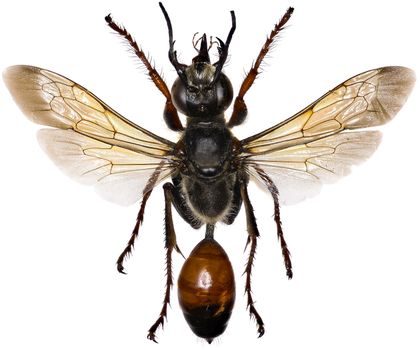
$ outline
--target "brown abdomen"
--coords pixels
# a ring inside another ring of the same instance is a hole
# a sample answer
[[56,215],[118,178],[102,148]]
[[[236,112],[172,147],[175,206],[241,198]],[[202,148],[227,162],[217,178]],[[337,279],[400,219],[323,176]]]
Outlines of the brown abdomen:
[[198,336],[204,338],[210,343],[216,337],[223,333],[227,326],[228,321],[231,315],[235,299],[235,284],[232,266],[226,253],[222,247],[213,239],[205,238],[195,247],[188,258],[183,265],[178,281],[178,296],[180,305],[186,320],[193,332]]

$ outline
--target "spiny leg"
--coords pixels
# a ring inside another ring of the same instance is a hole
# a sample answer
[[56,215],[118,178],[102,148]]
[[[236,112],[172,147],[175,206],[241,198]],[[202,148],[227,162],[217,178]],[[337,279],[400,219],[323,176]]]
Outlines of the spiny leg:
[[163,304],[160,314],[158,318],[155,322],[150,328],[148,332],[147,338],[157,343],[156,336],[156,332],[159,327],[164,325],[164,321],[167,317],[167,307],[170,302],[170,292],[173,284],[172,265],[172,253],[173,249],[182,254],[179,249],[176,242],[176,236],[175,232],[172,218],[171,201],[171,188],[172,184],[166,182],[163,186],[165,199],[165,238],[166,260],[166,286]]
[[245,121],[247,114],[247,107],[244,100],[244,96],[254,82],[257,76],[260,72],[259,69],[262,62],[264,58],[269,51],[276,37],[283,28],[291,16],[294,10],[291,6],[289,8],[280,20],[275,26],[267,38],[265,43],[261,49],[259,54],[255,62],[246,76],[240,88],[238,95],[235,100],[234,104],[234,108],[230,119],[228,123],[228,127],[233,127],[239,125]]
[[145,208],[147,201],[151,194],[152,190],[148,191],[143,197],[141,204],[140,209],[137,216],[136,223],[132,232],[132,234],[129,240],[125,249],[124,250],[120,255],[117,261],[117,269],[120,273],[127,274],[125,273],[123,264],[126,257],[131,254],[135,241],[138,235],[140,226],[143,221]]
[[124,27],[119,25],[112,19],[111,15],[107,15],[105,19],[109,27],[123,37],[128,43],[131,47],[133,51],[143,64],[147,71],[150,78],[156,86],[166,98],[164,113],[164,119],[167,125],[171,130],[178,131],[182,131],[184,128],[180,120],[176,109],[173,104],[171,95],[169,90],[166,84],[162,78],[156,70],[149,61],[144,51],[140,49],[136,41],[131,35]]
[[144,213],[147,201],[150,196],[155,185],[158,180],[162,170],[163,163],[160,163],[153,173],[149,178],[145,187],[143,191],[143,196],[140,208],[137,216],[136,223],[129,241],[128,242],[126,247],[119,257],[117,261],[117,270],[121,273],[125,274],[123,264],[126,257],[131,254],[134,244],[139,232],[140,225],[143,223]]
[[260,168],[256,169],[261,178],[265,183],[268,189],[272,196],[274,204],[274,219],[276,223],[277,229],[277,234],[280,241],[287,277],[290,279],[293,277],[292,265],[291,261],[290,252],[285,241],[283,232],[281,224],[280,213],[279,198],[278,200],[279,193],[277,187],[270,177]]
[[255,318],[258,328],[259,337],[263,336],[265,332],[263,320],[255,308],[254,303],[252,296],[251,283],[251,276],[253,264],[254,262],[257,244],[257,239],[259,236],[259,234],[253,209],[251,202],[250,202],[246,186],[243,182],[240,190],[245,209],[247,224],[248,236],[247,243],[247,247],[250,243],[250,248],[249,255],[245,270],[246,278],[245,292],[247,295],[247,306],[250,312],[250,316]]

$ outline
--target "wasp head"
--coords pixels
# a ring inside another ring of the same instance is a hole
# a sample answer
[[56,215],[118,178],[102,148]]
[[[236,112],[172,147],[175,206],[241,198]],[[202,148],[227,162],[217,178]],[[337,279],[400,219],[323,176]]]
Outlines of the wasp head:
[[172,88],[172,95],[175,105],[181,112],[190,117],[197,117],[207,119],[221,115],[228,108],[232,101],[233,95],[233,90],[230,81],[225,74],[221,72],[221,66],[217,63],[211,64],[208,51],[209,49],[205,33],[201,38],[201,43],[198,55],[193,58],[191,65],[185,66],[178,78],[176,80]]
[[169,58],[178,73],[178,77],[175,81],[171,90],[173,101],[177,109],[188,117],[209,120],[222,116],[224,111],[228,108],[232,101],[233,97],[233,89],[230,81],[222,71],[223,66],[227,58],[229,45],[236,26],[235,15],[231,10],[232,24],[226,43],[217,37],[218,44],[219,60],[213,64],[210,62],[208,41],[205,33],[196,43],[200,42],[200,48],[196,49],[198,54],[193,59],[191,64],[187,66],[178,62],[177,53],[174,49],[174,43],[172,31],[172,26],[168,15],[162,4],[159,3],[165,17],[168,26],[169,38]]

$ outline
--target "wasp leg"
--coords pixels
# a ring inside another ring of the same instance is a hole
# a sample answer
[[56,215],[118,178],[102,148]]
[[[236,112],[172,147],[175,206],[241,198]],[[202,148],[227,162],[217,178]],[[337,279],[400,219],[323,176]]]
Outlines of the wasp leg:
[[117,270],[121,273],[125,274],[124,269],[123,263],[126,257],[131,254],[134,244],[139,232],[140,225],[143,223],[144,213],[147,201],[150,196],[155,185],[158,179],[161,172],[161,163],[149,178],[147,183],[143,191],[143,196],[140,208],[137,216],[136,223],[129,241],[128,242],[126,247],[119,257],[117,261]]
[[280,241],[284,263],[286,270],[286,274],[289,279],[292,279],[293,275],[292,264],[290,255],[291,255],[286,242],[284,238],[280,216],[280,211],[279,204],[278,195],[270,191],[271,192],[274,204],[274,219],[276,223],[277,229],[277,236]]
[[247,242],[247,247],[250,243],[250,248],[249,255],[245,270],[246,277],[246,281],[245,292],[247,295],[247,306],[250,312],[250,316],[255,318],[258,328],[259,337],[263,336],[265,331],[263,321],[261,317],[255,308],[251,290],[251,274],[254,261],[257,244],[257,239],[259,236],[259,234],[253,209],[251,202],[250,202],[246,186],[247,185],[242,182],[240,190],[245,209],[247,224],[248,237]]
[[163,116],[166,124],[171,130],[178,131],[182,131],[184,128],[180,120],[176,109],[173,104],[170,92],[165,82],[156,70],[147,57],[143,50],[139,48],[138,44],[128,31],[123,27],[114,22],[110,14],[105,19],[109,27],[123,37],[131,47],[133,51],[143,64],[147,71],[150,78],[161,93],[165,96],[166,100]]
[[256,169],[261,178],[264,182],[272,196],[274,204],[274,219],[276,223],[277,229],[277,235],[281,245],[282,253],[286,270],[287,277],[290,279],[293,277],[292,265],[291,261],[290,252],[285,241],[280,216],[279,193],[277,187],[270,177],[260,168]]
[[247,114],[247,108],[246,104],[244,100],[244,96],[254,82],[257,76],[260,72],[259,70],[260,66],[264,59],[264,58],[271,48],[277,36],[292,15],[294,9],[290,6],[289,8],[273,29],[270,34],[267,38],[265,43],[261,49],[259,54],[257,58],[245,78],[240,88],[238,95],[235,100],[234,105],[233,111],[230,119],[228,123],[228,127],[233,127],[242,124],[246,118]]
[[151,189],[150,191],[144,194],[139,211],[137,216],[136,223],[132,232],[130,239],[127,244],[126,248],[124,250],[120,255],[117,261],[117,269],[120,273],[127,274],[124,272],[124,268],[123,264],[126,257],[127,256],[131,254],[134,243],[138,235],[140,226],[143,221],[145,208],[147,201],[152,191]]
[[174,186],[170,183],[166,183],[163,185],[165,200],[165,238],[166,260],[166,286],[163,304],[160,314],[158,318],[155,323],[151,326],[148,332],[147,338],[157,343],[156,338],[156,331],[159,327],[164,325],[164,321],[167,317],[167,307],[170,302],[170,292],[173,284],[172,265],[172,253],[174,249],[178,252],[182,254],[179,249],[176,242],[176,236],[173,223],[172,216],[171,203],[172,205],[171,196],[171,187]]

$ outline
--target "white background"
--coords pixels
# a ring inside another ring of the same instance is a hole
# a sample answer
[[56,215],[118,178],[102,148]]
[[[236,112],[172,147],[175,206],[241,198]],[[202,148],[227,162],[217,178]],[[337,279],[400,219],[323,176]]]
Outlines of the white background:
[[[252,185],[250,190],[261,234],[253,278],[255,304],[266,324],[266,336],[257,340],[255,324],[248,318],[243,293],[246,229],[243,211],[232,227],[218,225],[215,236],[229,254],[237,277],[237,301],[227,332],[210,347],[224,350],[244,345],[258,349],[397,349],[419,349],[420,295],[418,144],[420,121],[419,91],[418,86],[399,115],[385,128],[382,145],[370,160],[337,184],[324,188],[319,196],[298,205],[281,208],[285,234],[292,253],[295,277],[290,282],[286,278],[272,214],[271,198]],[[13,102],[4,85],[0,83],[1,141],[0,326],[0,349],[136,349],[209,348],[191,333],[178,306],[175,287],[165,330],[158,330],[159,346],[146,339],[147,330],[159,314],[164,291],[163,196],[161,189],[155,191],[148,203],[145,220],[134,254],[126,264],[128,276],[117,274],[114,262],[129,238],[139,206],[123,208],[101,200],[91,189],[81,186],[62,175],[39,149],[35,135],[39,127],[28,122]],[[229,64],[224,68],[236,89],[272,27],[289,5],[295,6],[295,13],[267,62],[264,72],[247,95],[249,118],[247,124],[234,130],[240,139],[270,126],[298,111],[332,87],[353,75],[369,69],[387,65],[404,65],[420,72],[418,9],[414,1],[235,1],[168,1],[164,2],[173,22],[176,47],[187,64],[194,53],[191,44],[192,34],[197,31],[225,38],[230,27],[229,10],[235,9],[238,26],[231,45]],[[176,76],[167,59],[167,30],[156,1],[16,1],[2,1],[0,28],[1,47],[0,69],[15,64],[37,65],[65,75],[83,85],[131,120],[165,137],[176,140],[176,134],[166,130],[162,117],[164,99],[144,75],[119,39],[110,33],[102,18],[110,12],[129,29],[146,51],[150,53],[170,84]],[[180,248],[187,254],[203,236],[175,217]],[[174,275],[178,274],[183,259],[174,254]]]

